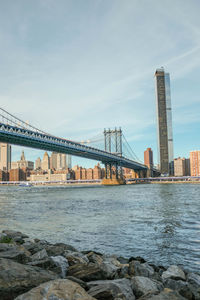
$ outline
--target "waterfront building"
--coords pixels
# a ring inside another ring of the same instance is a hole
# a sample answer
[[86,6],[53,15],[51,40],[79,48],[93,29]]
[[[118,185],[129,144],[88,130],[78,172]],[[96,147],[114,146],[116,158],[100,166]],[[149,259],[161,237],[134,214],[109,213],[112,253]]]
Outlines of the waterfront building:
[[174,159],[174,175],[177,176],[181,177],[182,176],[188,176],[190,175],[189,164],[189,159],[183,158],[177,157],[179,158]]
[[87,178],[87,169],[86,168],[82,168],[82,180],[86,180]]
[[87,180],[90,180],[94,179],[93,176],[93,170],[94,169],[91,168],[87,169]]
[[82,180],[82,167],[76,166],[75,171],[74,169],[75,175],[75,179],[78,180]]
[[200,176],[200,152],[199,150],[197,151],[191,151],[190,154],[190,170],[191,176]]
[[99,163],[94,167],[93,172],[93,179],[102,179],[102,174],[100,164]]
[[9,181],[9,172],[1,170],[0,171],[0,181]]
[[11,169],[9,172],[9,181],[25,181],[26,179],[26,171],[22,169],[18,168],[14,169]]
[[47,171],[50,169],[50,163],[49,156],[47,152],[45,152],[43,158],[41,165],[42,170]]
[[30,177],[30,181],[65,181],[69,178],[67,178],[68,173],[62,173],[58,174],[49,172],[45,174],[31,174]]
[[164,68],[156,69],[155,75],[156,81],[156,96],[157,118],[157,125],[158,137],[157,135],[158,143],[158,158],[159,168],[162,174],[168,174],[173,175],[173,146],[172,123],[171,99],[170,90],[170,78],[169,73],[165,73]]
[[144,152],[144,164],[150,169],[154,168],[153,167],[153,152],[151,148],[147,148]]
[[36,170],[40,170],[41,168],[41,159],[42,158],[38,157],[35,162],[35,168]]
[[0,169],[4,171],[8,171],[7,172],[11,169],[11,145],[10,145],[6,143],[0,143]]
[[25,157],[24,151],[22,151],[21,157],[19,161],[15,162],[12,162],[11,164],[11,168],[13,169],[24,168],[28,168],[29,170],[33,170],[34,168],[34,162],[26,160]]

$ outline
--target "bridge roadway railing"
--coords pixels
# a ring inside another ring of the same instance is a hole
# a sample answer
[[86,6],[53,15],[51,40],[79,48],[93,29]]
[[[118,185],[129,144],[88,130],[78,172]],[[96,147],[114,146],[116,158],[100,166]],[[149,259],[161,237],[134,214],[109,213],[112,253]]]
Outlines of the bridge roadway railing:
[[88,146],[80,144],[76,142],[46,134],[34,131],[29,130],[24,128],[17,127],[2,123],[0,123],[0,142],[3,142],[18,145],[49,151],[54,151],[60,153],[64,153],[100,161],[105,164],[108,163],[113,164],[117,164],[116,163],[120,166],[136,170],[146,170],[147,167],[139,163],[121,156],[95,148]]

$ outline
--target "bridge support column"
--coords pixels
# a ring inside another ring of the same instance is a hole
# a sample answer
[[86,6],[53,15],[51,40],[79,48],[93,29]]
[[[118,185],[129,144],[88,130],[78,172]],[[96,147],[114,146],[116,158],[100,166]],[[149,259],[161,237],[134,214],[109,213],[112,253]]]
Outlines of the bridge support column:
[[105,177],[102,181],[102,184],[105,185],[121,185],[126,183],[123,177],[122,170],[121,166],[120,166],[116,163],[105,163]]

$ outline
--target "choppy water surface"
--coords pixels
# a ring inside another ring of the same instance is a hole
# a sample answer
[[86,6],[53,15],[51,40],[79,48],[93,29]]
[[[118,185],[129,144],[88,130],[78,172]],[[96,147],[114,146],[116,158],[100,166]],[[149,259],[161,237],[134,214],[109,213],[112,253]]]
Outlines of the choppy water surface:
[[34,238],[45,239],[52,242],[64,242],[72,245],[81,250],[91,249],[106,253],[110,253],[128,257],[140,255],[151,262],[164,265],[175,264],[181,264],[191,270],[200,271],[200,184],[161,184],[147,185],[133,185],[113,187],[39,187],[24,188],[0,186],[0,231],[7,228],[21,231]]

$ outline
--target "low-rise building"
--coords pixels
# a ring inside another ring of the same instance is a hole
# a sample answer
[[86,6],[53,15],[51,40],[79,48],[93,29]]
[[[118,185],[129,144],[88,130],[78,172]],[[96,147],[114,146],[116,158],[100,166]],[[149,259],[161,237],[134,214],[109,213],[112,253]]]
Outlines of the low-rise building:
[[19,169],[11,169],[9,172],[9,181],[25,181],[26,179],[26,173],[23,169],[17,168]]

